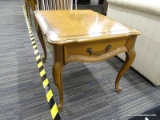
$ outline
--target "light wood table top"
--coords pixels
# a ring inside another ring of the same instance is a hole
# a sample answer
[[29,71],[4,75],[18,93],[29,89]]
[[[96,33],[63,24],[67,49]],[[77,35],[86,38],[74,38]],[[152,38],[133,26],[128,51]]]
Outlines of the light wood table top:
[[93,11],[89,10],[70,10],[72,11],[66,10],[55,10],[53,11],[35,11],[35,14],[42,30],[47,37],[48,35],[48,41],[52,44],[64,44],[78,42],[82,42],[93,41],[98,39],[101,40],[105,38],[105,39],[109,39],[115,37],[119,37],[131,35],[136,35],[140,34],[140,32],[136,30],[126,26],[107,17]]

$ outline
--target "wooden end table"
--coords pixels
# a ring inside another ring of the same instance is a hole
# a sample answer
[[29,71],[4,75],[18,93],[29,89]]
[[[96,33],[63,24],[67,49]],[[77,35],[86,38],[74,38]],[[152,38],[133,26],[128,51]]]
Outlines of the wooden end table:
[[59,91],[60,98],[59,109],[61,109],[63,102],[63,94],[62,77],[61,77],[63,66],[71,62],[94,62],[106,60],[122,52],[126,52],[126,59],[122,67],[117,76],[115,83],[115,88],[119,93],[121,90],[119,83],[120,79],[130,66],[134,60],[135,56],[134,43],[135,45],[136,38],[140,33],[140,32],[132,28],[126,26],[107,17],[93,11],[89,10],[59,10],[55,11],[35,11],[35,17],[37,21],[37,25],[36,29],[41,43],[44,51],[44,57],[43,61],[45,62],[47,56],[44,41],[42,35],[46,36],[47,42],[54,50],[51,52],[54,54],[53,61],[52,73],[55,84]]

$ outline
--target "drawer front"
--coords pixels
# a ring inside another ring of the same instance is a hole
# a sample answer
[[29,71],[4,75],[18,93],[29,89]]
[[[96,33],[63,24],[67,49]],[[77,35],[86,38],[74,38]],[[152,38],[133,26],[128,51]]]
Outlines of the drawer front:
[[123,52],[127,51],[126,46],[128,39],[112,39],[114,40],[109,40],[90,42],[82,43],[68,44],[64,46],[65,62],[66,63],[76,61],[82,61],[91,62],[103,60],[116,55],[117,54],[121,53],[119,52]]

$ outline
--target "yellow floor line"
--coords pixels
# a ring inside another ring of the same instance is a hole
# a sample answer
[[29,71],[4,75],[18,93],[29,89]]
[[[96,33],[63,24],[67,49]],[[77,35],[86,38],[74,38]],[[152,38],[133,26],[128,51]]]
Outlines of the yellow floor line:
[[50,111],[52,118],[52,119],[57,120],[61,120],[60,116],[59,115],[57,104],[54,102],[53,93],[50,87],[48,78],[47,78],[45,70],[43,67],[43,63],[40,56],[37,46],[36,42],[35,42],[32,30],[27,16],[26,10],[23,4],[22,7],[24,14],[26,22],[28,29],[28,30],[30,37],[31,43],[33,47],[34,53],[36,58],[37,66],[39,70],[39,72],[42,82],[42,84],[46,94],[46,98],[49,105]]

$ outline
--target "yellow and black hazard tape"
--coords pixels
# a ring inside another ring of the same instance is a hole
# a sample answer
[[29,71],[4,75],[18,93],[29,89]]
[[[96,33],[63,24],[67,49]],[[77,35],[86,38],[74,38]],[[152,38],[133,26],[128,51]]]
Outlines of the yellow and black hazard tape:
[[39,70],[39,72],[42,82],[42,84],[45,90],[46,96],[47,101],[49,105],[50,111],[52,118],[52,119],[57,120],[61,120],[58,110],[57,104],[55,102],[53,97],[53,93],[50,87],[48,78],[47,78],[45,70],[43,66],[43,63],[40,56],[37,46],[36,42],[35,42],[33,33],[28,19],[25,7],[24,6],[23,4],[22,7],[24,14],[25,18],[29,33],[31,42],[32,44],[35,56],[36,56],[37,66]]

